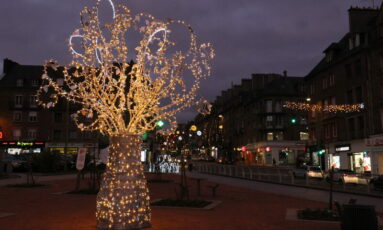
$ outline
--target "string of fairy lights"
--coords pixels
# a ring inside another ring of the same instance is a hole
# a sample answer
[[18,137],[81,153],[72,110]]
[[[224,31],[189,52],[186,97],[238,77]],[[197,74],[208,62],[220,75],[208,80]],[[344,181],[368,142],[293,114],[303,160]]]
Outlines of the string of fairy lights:
[[331,105],[327,105],[313,104],[297,102],[286,101],[283,106],[284,107],[288,109],[294,110],[307,111],[321,112],[340,113],[345,113],[358,112],[365,108],[363,103],[359,104],[349,104]]
[[[112,22],[104,25],[100,23],[99,10],[101,0],[97,0],[95,6],[84,8],[81,12],[81,28],[75,30],[69,38],[69,50],[73,56],[73,61],[64,67],[54,60],[46,61],[43,69],[42,84],[37,93],[39,105],[46,108],[54,107],[63,98],[81,109],[71,115],[78,128],[84,131],[98,131],[110,137],[109,159],[97,199],[97,228],[102,229],[138,229],[150,226],[151,217],[149,204],[150,200],[142,166],[139,159],[140,137],[145,131],[155,129],[158,120],[167,121],[169,128],[176,128],[176,113],[195,104],[200,108],[202,113],[209,113],[211,105],[206,102],[196,103],[196,94],[202,80],[211,74],[210,62],[214,56],[214,51],[210,43],[199,44],[192,28],[185,21],[168,19],[164,21],[159,20],[150,15],[141,13],[132,17],[130,10],[124,5],[114,5],[112,1],[108,0],[113,11]],[[186,50],[178,50],[175,43],[170,40],[173,27],[182,29],[187,32],[190,42]],[[128,52],[132,52],[127,43],[128,34],[132,31],[142,36],[137,46],[131,50],[136,53],[135,63],[128,61]],[[188,80],[184,76],[191,76]]]

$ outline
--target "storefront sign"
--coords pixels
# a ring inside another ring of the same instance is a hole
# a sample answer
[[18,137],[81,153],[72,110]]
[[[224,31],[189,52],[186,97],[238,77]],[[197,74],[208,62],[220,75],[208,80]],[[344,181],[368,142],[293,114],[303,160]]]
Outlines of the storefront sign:
[[76,168],[77,170],[81,170],[85,167],[84,166],[86,155],[86,150],[88,149],[84,148],[79,148],[78,155],[77,154]]
[[335,146],[335,151],[338,152],[350,151],[351,150],[351,146],[349,145],[337,145],[339,146]]
[[96,143],[89,142],[85,143],[76,143],[70,142],[66,144],[65,143],[57,142],[48,142],[46,145],[47,148],[57,148],[62,147],[75,148],[88,147],[88,148],[92,147],[96,147]]
[[36,148],[40,147],[40,148],[45,146],[45,142],[41,142],[27,141],[1,141],[0,144],[0,146],[5,147],[11,147],[16,148],[14,147],[23,148]]
[[383,137],[379,136],[380,137],[373,137],[366,139],[365,138],[365,142],[366,146],[376,146],[383,145]]

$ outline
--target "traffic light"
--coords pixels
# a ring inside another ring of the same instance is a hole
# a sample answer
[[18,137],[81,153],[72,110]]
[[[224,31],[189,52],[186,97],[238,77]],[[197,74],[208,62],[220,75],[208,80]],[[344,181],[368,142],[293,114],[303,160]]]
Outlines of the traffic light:
[[165,124],[166,123],[162,120],[158,120],[160,121],[157,121],[156,127],[159,129],[163,128]]
[[297,118],[291,118],[290,122],[293,124],[296,124],[297,122]]
[[146,131],[142,136],[143,141],[146,141],[148,138],[148,134]]

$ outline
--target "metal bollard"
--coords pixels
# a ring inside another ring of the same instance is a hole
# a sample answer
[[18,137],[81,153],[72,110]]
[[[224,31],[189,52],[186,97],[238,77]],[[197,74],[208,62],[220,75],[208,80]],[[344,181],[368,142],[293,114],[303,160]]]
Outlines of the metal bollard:
[[280,183],[282,183],[282,175],[280,171],[281,170],[278,170],[279,182]]
[[294,184],[295,183],[294,179],[295,181],[294,175],[292,171],[290,171],[291,180],[291,184]]

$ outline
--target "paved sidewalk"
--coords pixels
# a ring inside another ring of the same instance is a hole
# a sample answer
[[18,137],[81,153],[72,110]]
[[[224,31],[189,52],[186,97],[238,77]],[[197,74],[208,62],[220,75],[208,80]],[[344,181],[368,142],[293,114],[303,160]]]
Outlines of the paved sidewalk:
[[[328,202],[329,198],[329,192],[327,191],[306,188],[277,184],[267,183],[261,182],[222,176],[218,176],[209,174],[205,174],[196,172],[188,172],[188,176],[196,178],[204,178],[210,181],[218,183],[250,189],[260,191],[269,192],[271,193],[300,198],[317,201],[324,202]],[[357,203],[370,205],[374,205],[379,212],[383,212],[383,198],[378,198],[351,194],[334,192],[333,195],[333,199],[342,203],[346,203],[352,198],[357,199]]]
[[[288,209],[321,208],[327,207],[327,203],[294,197],[290,194],[284,195],[255,190],[254,186],[258,189],[266,189],[258,183],[248,184],[241,180],[236,179],[205,177],[209,180],[201,181],[201,196],[197,196],[197,181],[189,178],[188,183],[190,190],[191,199],[219,200],[223,202],[211,210],[200,210],[181,208],[152,207],[152,225],[150,229],[157,230],[252,230],[256,229],[263,230],[296,230],[300,229],[321,230],[340,230],[339,223],[329,223],[286,220],[286,214]],[[43,187],[27,188],[0,187],[0,213],[11,214],[0,218],[0,229],[15,230],[96,230],[95,209],[95,195],[74,195],[61,193],[73,189],[75,182],[74,175],[64,175],[47,177],[55,181],[47,181],[41,177],[48,186]],[[150,183],[149,187],[151,199],[166,198],[175,198],[175,190],[180,188],[176,183]],[[207,187],[216,183],[220,183],[217,192],[217,197],[212,197],[212,191]],[[179,183],[180,179],[179,175],[162,175],[162,179],[169,179]],[[203,177],[204,175],[192,173],[191,177]],[[81,186],[86,187],[89,182],[83,181]],[[149,178],[156,178],[156,175],[148,175]],[[67,176],[72,176],[72,179],[62,179]]]
[[[51,175],[41,175],[37,174],[35,175],[34,176],[35,182],[38,183],[48,181],[63,180],[68,179],[72,179],[76,177],[76,174],[71,174]],[[0,179],[0,187],[3,186],[5,186],[9,184],[17,184],[26,183],[26,174],[24,173],[19,173],[15,175],[17,175],[20,177],[15,178]]]

